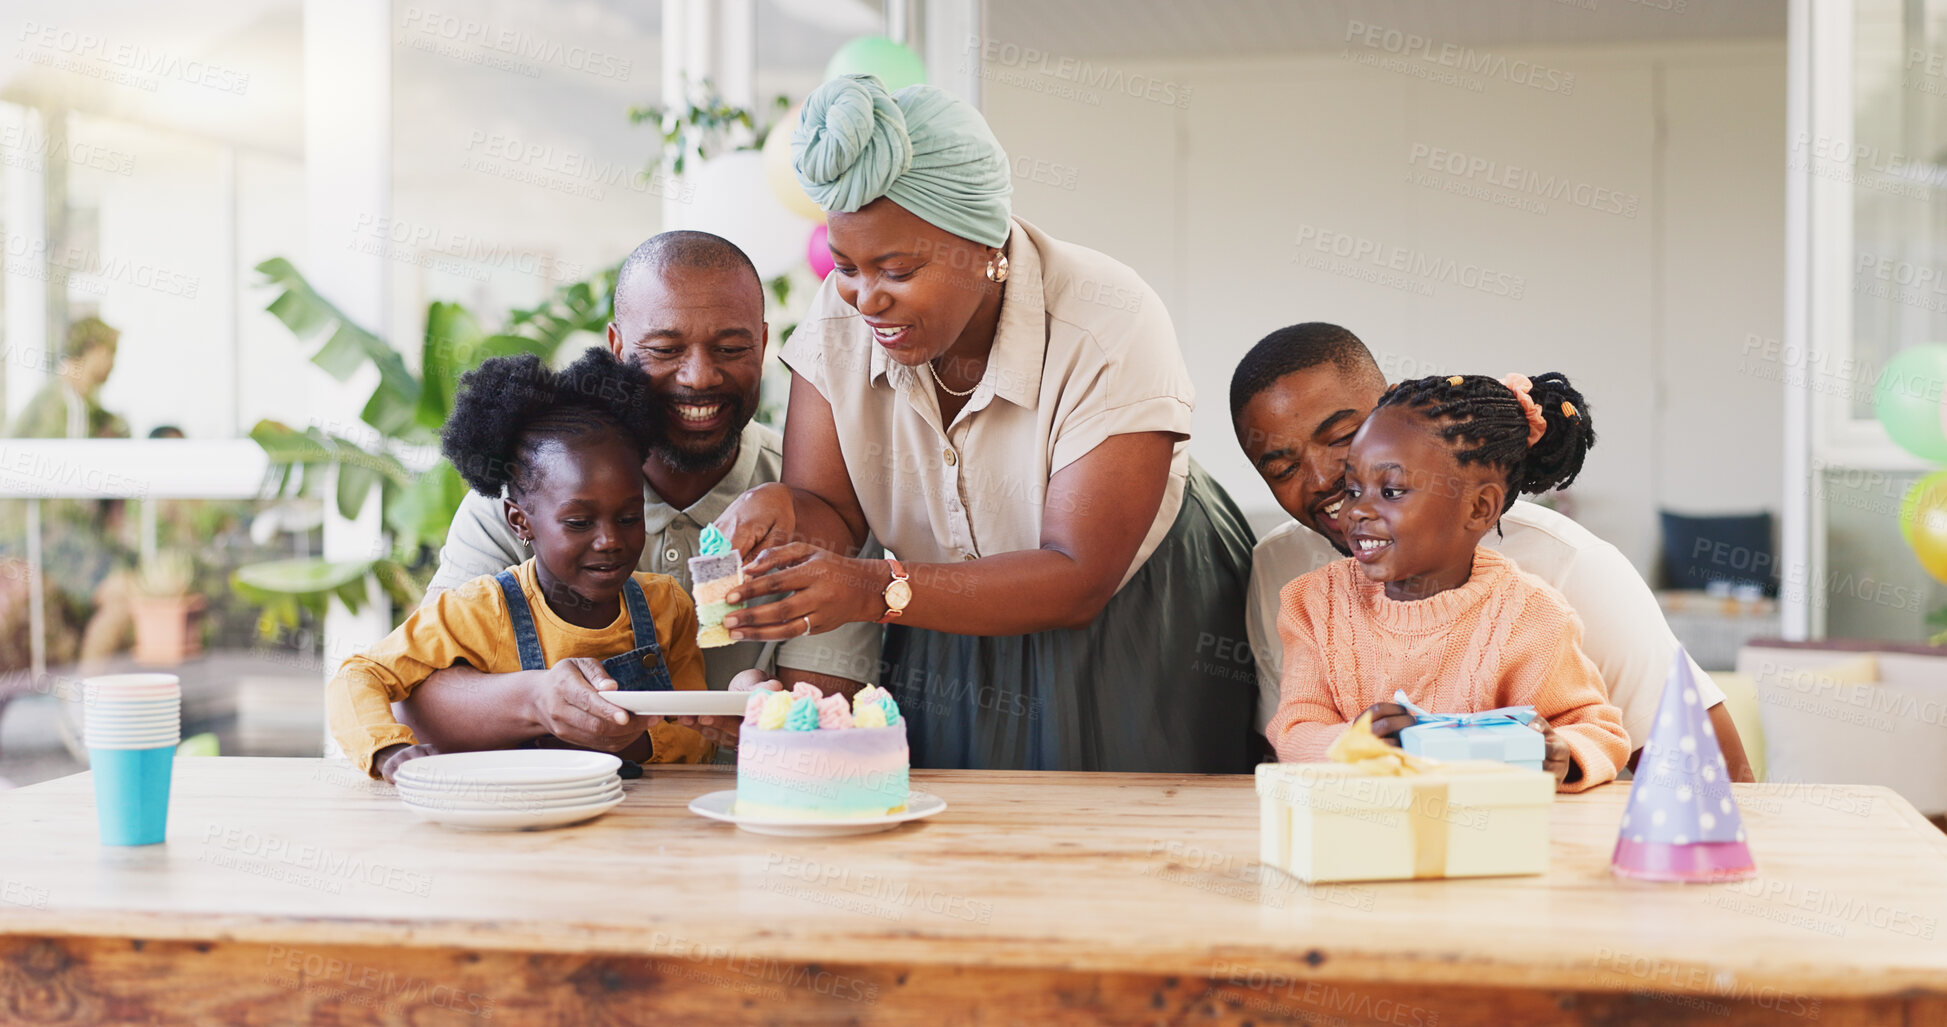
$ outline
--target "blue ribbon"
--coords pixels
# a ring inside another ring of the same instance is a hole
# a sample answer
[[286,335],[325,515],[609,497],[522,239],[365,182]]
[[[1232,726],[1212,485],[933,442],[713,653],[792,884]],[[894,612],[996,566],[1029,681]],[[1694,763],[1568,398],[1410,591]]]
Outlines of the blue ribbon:
[[1534,707],[1530,705],[1514,706],[1463,714],[1437,714],[1429,713],[1411,702],[1402,689],[1396,690],[1393,701],[1415,717],[1418,725],[1437,727],[1466,727],[1512,725],[1528,725],[1535,717]]

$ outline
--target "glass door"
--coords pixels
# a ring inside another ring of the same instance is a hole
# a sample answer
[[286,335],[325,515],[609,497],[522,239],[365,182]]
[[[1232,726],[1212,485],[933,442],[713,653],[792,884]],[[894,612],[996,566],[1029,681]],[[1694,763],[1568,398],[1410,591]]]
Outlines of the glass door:
[[1847,637],[1918,643],[1947,627],[1947,586],[1929,576],[1902,537],[1898,519],[1902,498],[1916,480],[1947,465],[1947,454],[1922,455],[1896,441],[1876,415],[1876,396],[1885,388],[1908,387],[1941,402],[1942,373],[1913,368],[1924,348],[1947,342],[1947,0],[1797,0],[1792,7],[1789,68],[1787,332],[1777,350],[1763,354],[1786,389],[1785,458],[1800,473],[1788,476],[1781,600],[1785,634],[1795,638]]

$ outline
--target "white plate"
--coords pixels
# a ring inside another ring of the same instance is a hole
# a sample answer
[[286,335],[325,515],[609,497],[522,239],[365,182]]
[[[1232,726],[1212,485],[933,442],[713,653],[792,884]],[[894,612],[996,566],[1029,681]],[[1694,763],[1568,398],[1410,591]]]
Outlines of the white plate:
[[740,816],[734,812],[736,793],[734,789],[714,792],[698,797],[688,805],[692,812],[705,817],[734,824],[742,830],[760,834],[784,836],[824,837],[872,833],[889,830],[903,823],[935,815],[948,807],[937,795],[910,790],[905,811],[873,817],[784,819],[780,818]]
[[518,784],[485,783],[471,780],[443,780],[434,782],[394,781],[400,794],[454,795],[506,792],[537,796],[555,796],[601,790],[621,782],[618,774],[610,773],[568,783]]
[[400,797],[406,804],[426,809],[451,810],[502,810],[518,812],[531,812],[552,809],[585,806],[620,798],[625,794],[618,782],[601,788],[555,796],[526,792],[514,791],[498,794],[431,795],[401,792]]
[[623,796],[586,805],[567,807],[554,807],[532,811],[495,809],[479,810],[438,809],[404,804],[416,817],[448,827],[466,830],[497,831],[530,830],[568,825],[590,819],[606,812],[623,801]]
[[650,691],[606,691],[598,693],[610,702],[636,714],[669,716],[702,715],[740,716],[744,713],[751,693],[704,690],[654,690]]
[[506,750],[432,755],[407,761],[394,777],[411,785],[452,786],[464,784],[518,786],[575,784],[617,773],[622,761],[611,754],[574,750]]

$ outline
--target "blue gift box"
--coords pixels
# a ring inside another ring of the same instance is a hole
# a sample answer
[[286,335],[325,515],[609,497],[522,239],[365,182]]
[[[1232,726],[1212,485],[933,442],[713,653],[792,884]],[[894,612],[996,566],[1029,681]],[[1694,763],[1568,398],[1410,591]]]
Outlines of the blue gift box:
[[1430,714],[1406,700],[1402,690],[1393,699],[1415,716],[1418,724],[1401,730],[1398,737],[1403,750],[1411,754],[1439,760],[1495,760],[1538,771],[1543,769],[1546,745],[1544,735],[1529,725],[1535,715],[1531,706],[1510,707],[1467,714]]

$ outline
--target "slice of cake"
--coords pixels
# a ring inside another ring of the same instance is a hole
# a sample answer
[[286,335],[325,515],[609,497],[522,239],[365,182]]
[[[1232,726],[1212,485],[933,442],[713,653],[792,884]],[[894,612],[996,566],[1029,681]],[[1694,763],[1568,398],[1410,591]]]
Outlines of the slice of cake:
[[871,817],[904,810],[909,789],[909,755],[904,722],[891,695],[875,686],[866,686],[849,703],[842,695],[824,696],[817,687],[801,682],[790,692],[760,692],[751,696],[740,733],[736,811],[739,815],[793,819]]
[[743,582],[741,554],[731,548],[725,536],[712,524],[705,527],[700,535],[699,548],[701,554],[688,560],[692,581],[692,593],[697,609],[699,627],[697,639],[699,646],[706,648],[725,646],[734,642],[721,622],[727,613],[745,607],[743,603],[727,603],[725,598],[731,589]]

